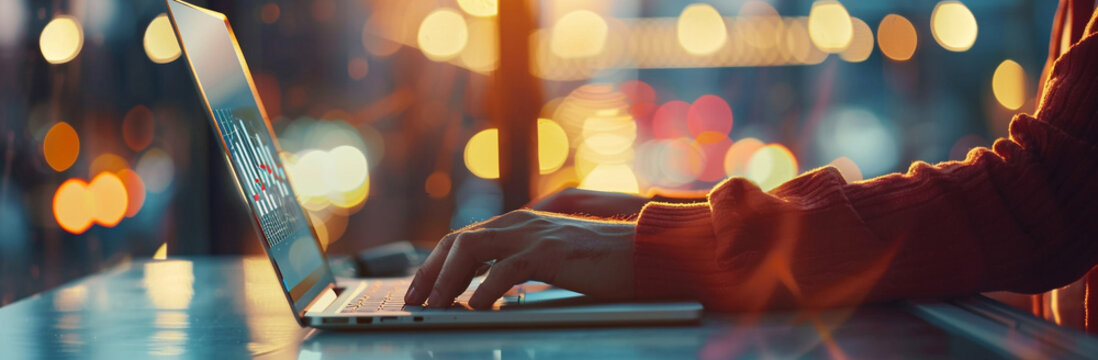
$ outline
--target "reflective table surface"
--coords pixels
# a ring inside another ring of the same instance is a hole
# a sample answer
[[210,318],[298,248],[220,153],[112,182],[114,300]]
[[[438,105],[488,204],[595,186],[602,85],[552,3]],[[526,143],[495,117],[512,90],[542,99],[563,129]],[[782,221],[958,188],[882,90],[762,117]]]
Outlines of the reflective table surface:
[[761,314],[706,314],[699,324],[674,326],[475,330],[433,330],[334,332],[301,328],[294,319],[269,262],[263,257],[199,257],[129,263],[0,308],[0,359],[77,358],[265,358],[334,359],[345,358],[446,359],[706,358],[765,357],[932,358],[1066,357],[1097,353],[1093,337],[1045,325],[1040,321],[991,304],[990,313],[980,309],[988,299],[917,304],[905,303],[815,312],[780,312]]

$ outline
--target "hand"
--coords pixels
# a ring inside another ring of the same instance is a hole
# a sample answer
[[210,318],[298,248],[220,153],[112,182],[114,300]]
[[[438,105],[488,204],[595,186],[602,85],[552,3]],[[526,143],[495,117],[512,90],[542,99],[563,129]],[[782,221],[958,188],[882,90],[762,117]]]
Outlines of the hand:
[[404,300],[408,304],[420,305],[427,301],[429,307],[437,308],[448,307],[456,296],[466,289],[478,268],[486,262],[496,260],[483,283],[477,288],[469,302],[473,308],[487,309],[514,285],[532,280],[545,282],[563,288],[604,299],[633,298],[633,240],[635,227],[634,223],[606,221],[563,216],[527,210],[517,210],[445,235],[416,274]]
[[638,214],[642,207],[651,199],[644,197],[621,193],[593,191],[574,188],[566,188],[534,203],[531,208],[535,210],[566,214],[580,214],[604,218],[626,218]]

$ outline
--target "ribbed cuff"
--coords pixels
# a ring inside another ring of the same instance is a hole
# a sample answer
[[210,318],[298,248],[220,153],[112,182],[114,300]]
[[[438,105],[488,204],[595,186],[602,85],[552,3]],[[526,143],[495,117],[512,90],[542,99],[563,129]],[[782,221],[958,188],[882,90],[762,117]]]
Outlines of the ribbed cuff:
[[712,273],[716,266],[716,244],[709,203],[677,204],[652,202],[646,205],[640,213],[636,229],[634,253],[634,286],[636,297],[642,299],[688,298],[698,295],[702,289],[700,281],[706,277],[702,274]]

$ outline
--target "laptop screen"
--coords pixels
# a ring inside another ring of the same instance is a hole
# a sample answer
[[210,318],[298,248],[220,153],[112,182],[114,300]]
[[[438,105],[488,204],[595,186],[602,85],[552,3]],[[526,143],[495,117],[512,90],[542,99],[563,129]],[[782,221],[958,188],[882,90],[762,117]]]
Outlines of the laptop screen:
[[266,250],[271,259],[297,314],[301,314],[311,299],[334,281],[304,213],[287,178],[266,114],[262,110],[245,62],[226,19],[223,15],[174,0],[167,1],[185,54],[201,93],[211,114],[213,129],[220,139],[241,190],[255,217]]

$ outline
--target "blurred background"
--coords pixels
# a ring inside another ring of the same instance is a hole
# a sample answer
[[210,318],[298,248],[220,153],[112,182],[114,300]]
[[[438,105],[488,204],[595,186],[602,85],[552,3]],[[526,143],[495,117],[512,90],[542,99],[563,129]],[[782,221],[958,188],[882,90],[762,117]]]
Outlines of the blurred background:
[[[526,1],[466,0],[367,0],[243,1],[195,0],[197,4],[228,15],[279,140],[290,178],[328,254],[346,254],[396,241],[410,241],[427,248],[448,231],[502,213],[566,187],[641,194],[707,189],[728,176],[744,176],[769,189],[807,170],[834,164],[849,181],[905,170],[912,161],[962,160],[969,149],[1005,136],[1012,113],[1033,111],[1056,4],[1053,0],[892,1],[724,0],[719,1],[589,0]],[[161,1],[113,0],[0,0],[0,305],[134,259],[182,255],[261,253],[248,213],[214,137]]]

